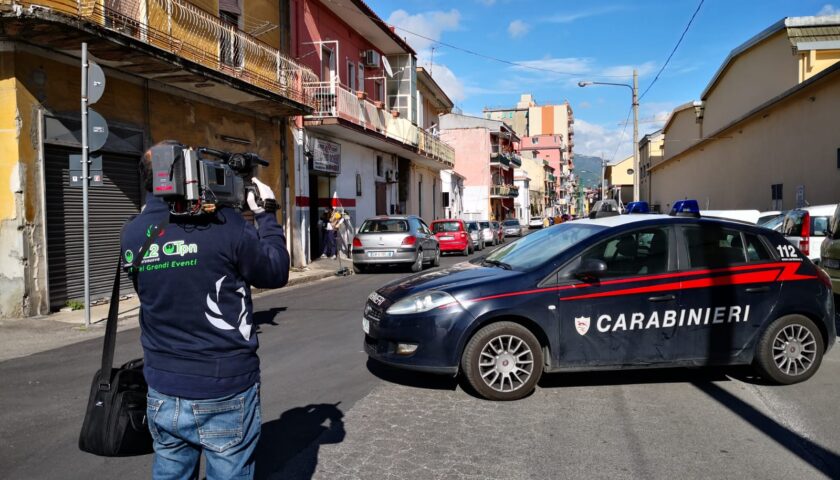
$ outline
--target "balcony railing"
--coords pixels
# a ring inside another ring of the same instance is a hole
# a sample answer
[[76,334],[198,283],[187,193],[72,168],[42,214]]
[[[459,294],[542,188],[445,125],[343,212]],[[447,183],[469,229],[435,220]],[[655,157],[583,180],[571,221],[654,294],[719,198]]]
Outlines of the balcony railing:
[[519,193],[519,187],[512,185],[491,185],[490,192],[490,197],[517,197]]
[[501,166],[510,167],[511,161],[508,155],[504,153],[500,153],[492,152],[490,160],[491,166]]
[[454,149],[431,134],[421,129],[406,118],[393,116],[390,112],[384,109],[384,105],[360,97],[343,85],[332,82],[312,82],[305,85],[305,92],[314,100],[315,110],[308,118],[340,118],[405,144],[409,148],[443,163],[449,168],[454,167],[455,159]]
[[522,161],[520,155],[513,153],[512,153],[508,155],[510,160],[510,163],[516,167],[521,167],[522,165]]
[[304,92],[303,85],[318,79],[312,71],[270,46],[210,13],[185,0],[44,0],[36,1],[14,0],[0,0],[0,5],[20,6],[25,9],[47,9],[91,23],[206,67],[247,82],[257,87],[309,106],[311,102]]

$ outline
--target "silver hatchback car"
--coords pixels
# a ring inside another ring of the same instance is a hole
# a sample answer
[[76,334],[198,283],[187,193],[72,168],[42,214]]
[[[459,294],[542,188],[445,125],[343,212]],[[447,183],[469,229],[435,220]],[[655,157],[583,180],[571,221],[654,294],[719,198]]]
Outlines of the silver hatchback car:
[[438,242],[434,235],[422,219],[416,216],[382,216],[368,219],[363,222],[353,240],[352,251],[353,266],[356,273],[362,273],[369,265],[410,264],[413,272],[420,272],[426,264],[438,267],[440,259],[440,250]]

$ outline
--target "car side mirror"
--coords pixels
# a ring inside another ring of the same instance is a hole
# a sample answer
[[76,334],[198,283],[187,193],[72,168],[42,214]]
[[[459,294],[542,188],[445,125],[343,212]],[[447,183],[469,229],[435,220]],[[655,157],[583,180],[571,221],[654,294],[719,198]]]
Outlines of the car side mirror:
[[574,277],[586,282],[593,282],[598,280],[607,270],[607,265],[603,260],[595,258],[589,258],[582,261],[580,265],[573,273]]

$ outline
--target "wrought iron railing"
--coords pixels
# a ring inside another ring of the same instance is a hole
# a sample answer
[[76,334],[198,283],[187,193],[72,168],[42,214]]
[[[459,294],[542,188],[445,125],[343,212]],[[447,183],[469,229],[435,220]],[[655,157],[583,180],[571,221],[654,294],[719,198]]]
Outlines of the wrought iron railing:
[[519,191],[519,187],[514,185],[490,185],[490,195],[493,197],[514,197],[518,196]]
[[302,85],[317,80],[317,76],[308,68],[296,62],[279,51],[241,30],[235,26],[185,0],[46,0],[35,1],[15,0],[0,0],[0,5],[26,9],[46,9],[93,23],[117,33],[131,37],[144,43],[211,69],[242,80],[262,89],[309,106],[313,104]]
[[409,120],[400,116],[395,116],[380,103],[372,102],[363,95],[352,91],[347,87],[336,82],[311,82],[304,86],[305,91],[313,99],[315,110],[308,118],[341,118],[363,127],[377,132],[406,144],[406,146],[445,164],[449,169],[455,166],[455,153],[453,148],[433,135],[419,128]]

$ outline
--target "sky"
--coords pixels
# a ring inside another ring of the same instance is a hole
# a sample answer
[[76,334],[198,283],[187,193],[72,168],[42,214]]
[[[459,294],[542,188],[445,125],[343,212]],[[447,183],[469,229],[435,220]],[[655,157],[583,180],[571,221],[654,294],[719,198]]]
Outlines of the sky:
[[639,93],[651,87],[639,104],[639,138],[662,127],[672,108],[697,99],[731,50],[784,17],[840,13],[840,0],[705,0],[683,40],[657,81],[651,83],[668,58],[701,0],[365,0],[390,25],[418,52],[418,64],[428,69],[447,94],[465,114],[481,116],[486,106],[513,106],[522,93],[531,93],[539,105],[569,101],[575,113],[575,153],[598,156],[614,162],[632,154],[632,121],[623,129],[631,106],[631,90],[622,87],[606,86],[577,87],[579,81],[631,83],[633,67],[639,71]]

